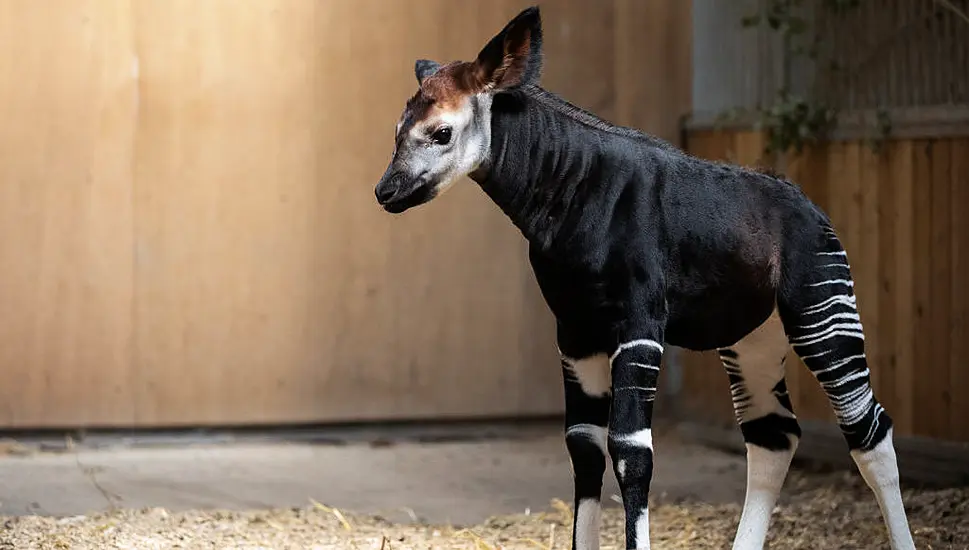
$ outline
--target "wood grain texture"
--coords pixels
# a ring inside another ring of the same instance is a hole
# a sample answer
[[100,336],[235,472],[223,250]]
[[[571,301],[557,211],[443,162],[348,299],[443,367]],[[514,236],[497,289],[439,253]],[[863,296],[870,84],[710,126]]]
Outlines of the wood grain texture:
[[[901,153],[895,143],[890,143],[877,157],[879,171],[874,181],[878,194],[874,207],[877,213],[877,222],[873,230],[877,237],[877,257],[874,276],[876,282],[874,291],[878,306],[877,327],[872,330],[877,331],[878,345],[865,344],[867,348],[876,350],[877,364],[871,360],[876,397],[898,424],[896,413],[900,407],[899,387],[896,383],[898,368],[896,317],[896,298],[898,279],[895,272],[897,238],[896,225],[896,187],[898,183],[894,173],[895,166],[893,162]],[[870,319],[865,318],[865,323],[868,327]]]
[[930,237],[931,241],[930,256],[930,274],[929,327],[931,339],[925,338],[931,345],[924,377],[930,381],[932,400],[926,404],[926,415],[930,418],[927,436],[940,438],[950,433],[950,410],[952,403],[952,392],[955,388],[950,388],[949,363],[950,351],[950,320],[952,309],[950,280],[951,276],[950,263],[952,234],[950,217],[951,209],[950,146],[952,140],[937,140],[933,147],[930,186],[931,202]]
[[927,374],[932,368],[932,312],[931,308],[932,260],[932,228],[931,224],[932,204],[932,163],[936,140],[920,140],[915,143],[913,162],[913,260],[914,266],[912,291],[914,304],[914,317],[912,321],[914,331],[913,360],[913,398],[918,405],[913,416],[913,427],[916,434],[928,434],[933,431],[932,423],[936,420],[935,405],[930,400],[941,398],[935,394],[935,381]]
[[132,147],[138,108],[137,61],[132,52],[132,24],[128,2],[87,0],[40,2],[19,0],[0,3],[0,195],[0,300],[5,314],[0,318],[0,426],[24,426],[40,420],[58,424],[129,422],[134,418],[131,311],[132,307]]
[[915,179],[915,156],[917,145],[911,141],[901,141],[892,144],[891,173],[891,185],[893,189],[894,250],[895,256],[894,268],[895,286],[892,295],[895,303],[894,316],[894,335],[896,364],[895,393],[897,401],[894,409],[890,412],[900,434],[915,435],[915,399],[914,384],[916,368],[915,341],[917,333],[915,329],[916,307],[914,292],[915,279],[915,233],[914,226],[916,222],[914,209]]
[[950,295],[952,310],[950,322],[949,389],[951,396],[950,421],[951,438],[962,441],[969,441],[969,288],[969,203],[969,139],[963,138],[951,142],[950,161],[950,218],[951,222],[950,279]]
[[[0,110],[3,114],[0,200],[3,223],[0,298],[11,313],[0,321],[0,368],[8,382],[0,390],[0,427],[161,426],[504,416],[560,413],[562,393],[553,322],[528,266],[525,242],[501,212],[468,180],[430,205],[399,217],[387,215],[376,206],[372,193],[393,148],[390,129],[415,87],[414,59],[470,59],[528,0],[398,3],[377,0],[314,2],[289,0],[211,1],[93,0],[37,2],[14,0],[0,4]],[[689,36],[675,31],[689,20],[688,2],[639,3],[554,0],[542,4],[546,32],[544,86],[582,107],[675,141],[679,115],[689,107]],[[635,17],[658,16],[647,24],[657,32],[641,33]]]
[[[195,2],[139,3],[145,91],[137,196],[137,236],[146,260],[138,264],[137,354],[143,379],[139,425],[255,423],[482,416],[555,412],[561,392],[550,316],[528,318],[534,325],[522,326],[521,306],[537,289],[526,281],[524,242],[504,217],[469,181],[426,207],[398,217],[386,215],[375,206],[371,189],[384,169],[392,143],[381,127],[390,128],[414,88],[413,59],[470,58],[515,10],[496,11],[494,24],[454,30],[459,21],[476,21],[479,5],[438,1],[435,19],[406,7],[372,1],[327,3],[261,2],[238,6],[231,2],[210,2],[200,11]],[[519,341],[524,333],[545,348],[538,365],[535,352],[523,358]],[[359,69],[358,58],[373,51],[367,72]],[[525,369],[530,372],[527,387],[520,383]]]

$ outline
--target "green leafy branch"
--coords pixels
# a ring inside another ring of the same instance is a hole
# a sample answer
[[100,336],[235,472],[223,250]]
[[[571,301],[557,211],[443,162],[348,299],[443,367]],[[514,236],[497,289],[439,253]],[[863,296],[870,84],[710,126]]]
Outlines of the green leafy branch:
[[[801,15],[803,0],[769,0],[757,13],[744,16],[740,24],[745,28],[767,27],[781,36],[785,57],[783,83],[777,91],[770,106],[756,108],[759,118],[755,125],[764,129],[767,135],[766,154],[784,153],[792,149],[799,153],[808,145],[824,141],[837,124],[839,109],[822,101],[798,96],[791,92],[790,79],[790,66],[797,58],[807,58],[814,62],[815,66],[825,70],[836,71],[841,70],[834,59],[820,60],[821,33],[812,32],[811,23]],[[860,0],[823,0],[822,7],[835,15],[845,14],[860,6]],[[890,131],[891,125],[886,112],[878,111],[878,138],[869,141],[876,149]],[[730,118],[736,113],[723,113],[720,118]]]

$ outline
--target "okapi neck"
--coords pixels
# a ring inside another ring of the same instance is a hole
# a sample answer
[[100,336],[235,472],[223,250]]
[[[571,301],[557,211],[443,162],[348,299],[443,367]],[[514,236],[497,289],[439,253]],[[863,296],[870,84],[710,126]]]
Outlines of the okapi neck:
[[522,233],[529,242],[544,250],[552,249],[558,241],[568,238],[563,232],[564,222],[573,210],[577,193],[584,188],[601,185],[599,168],[604,154],[603,137],[590,128],[577,124],[566,116],[524,94],[495,97],[492,108],[490,156],[471,176]]

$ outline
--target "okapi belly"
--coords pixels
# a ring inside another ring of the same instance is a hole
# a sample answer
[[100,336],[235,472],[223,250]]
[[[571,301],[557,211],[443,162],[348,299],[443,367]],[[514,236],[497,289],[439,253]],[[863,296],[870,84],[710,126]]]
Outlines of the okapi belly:
[[719,292],[706,292],[697,296],[673,298],[669,301],[670,316],[666,328],[665,341],[676,346],[696,351],[706,351],[733,345],[760,325],[769,317],[775,306],[775,298],[774,291],[770,289],[749,289],[743,290],[719,289]]

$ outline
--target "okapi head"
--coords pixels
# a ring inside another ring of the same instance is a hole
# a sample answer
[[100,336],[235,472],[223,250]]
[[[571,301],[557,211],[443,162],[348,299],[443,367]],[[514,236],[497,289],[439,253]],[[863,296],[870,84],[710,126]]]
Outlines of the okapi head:
[[419,89],[408,101],[396,127],[394,152],[391,162],[375,188],[376,201],[388,212],[400,213],[429,201],[442,193],[458,180],[479,168],[490,156],[491,130],[491,104],[494,95],[527,84],[537,84],[540,77],[542,32],[539,7],[531,7],[521,12],[484,46],[474,61],[466,62],[457,61],[444,65],[428,60],[417,60],[414,67]]

